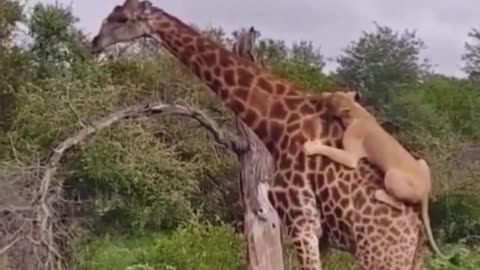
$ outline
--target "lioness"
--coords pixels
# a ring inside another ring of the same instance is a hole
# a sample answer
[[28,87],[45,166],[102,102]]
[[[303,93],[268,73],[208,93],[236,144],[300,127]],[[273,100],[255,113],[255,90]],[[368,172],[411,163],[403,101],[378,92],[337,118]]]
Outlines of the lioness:
[[339,117],[346,128],[343,139],[343,146],[345,150],[325,145],[319,140],[307,141],[304,145],[305,155],[313,155],[320,154],[351,168],[356,168],[360,159],[365,157],[385,172],[384,182],[386,191],[382,189],[375,191],[374,195],[376,199],[400,210],[405,206],[397,199],[413,203],[421,203],[421,213],[428,236],[434,250],[438,255],[446,259],[449,259],[440,252],[433,238],[428,212],[428,200],[431,189],[431,178],[429,166],[424,159],[416,160],[396,139],[384,130],[369,112],[356,102],[352,93],[336,91],[323,93],[321,97],[326,99],[327,107],[335,116]]

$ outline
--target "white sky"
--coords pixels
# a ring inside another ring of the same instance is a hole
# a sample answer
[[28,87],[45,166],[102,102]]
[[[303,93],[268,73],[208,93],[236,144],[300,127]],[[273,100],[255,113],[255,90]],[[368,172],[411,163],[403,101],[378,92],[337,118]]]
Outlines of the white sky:
[[[480,27],[479,13],[480,0],[404,0],[400,1],[378,0],[337,0],[333,1],[319,0],[243,0],[239,1],[225,0],[152,0],[153,4],[187,22],[202,26],[221,26],[228,33],[238,28],[253,25],[262,32],[262,37],[281,39],[288,41],[311,40],[321,48],[321,52],[327,57],[333,57],[341,54],[341,49],[347,46],[350,41],[358,39],[362,32],[374,29],[374,21],[400,31],[405,29],[416,30],[418,35],[427,45],[424,55],[436,66],[435,71],[448,75],[463,76],[461,56],[464,51],[464,43],[468,40],[467,33],[474,27]],[[80,20],[79,27],[92,35],[97,32],[104,17],[117,5],[122,4],[124,0],[56,0],[65,5],[71,5],[74,13]],[[30,4],[37,2],[55,3],[55,0],[29,0]],[[327,63],[327,70],[335,67],[335,63]]]

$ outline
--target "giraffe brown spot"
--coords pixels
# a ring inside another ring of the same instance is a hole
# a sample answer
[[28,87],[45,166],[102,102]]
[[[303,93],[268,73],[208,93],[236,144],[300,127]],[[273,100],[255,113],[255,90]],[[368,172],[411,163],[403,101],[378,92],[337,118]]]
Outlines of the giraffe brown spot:
[[297,226],[304,227],[307,222],[308,221],[304,218],[302,218],[297,221]]
[[231,86],[235,85],[235,74],[233,70],[229,69],[228,69],[224,71],[223,74],[224,79],[227,85]]
[[[225,88],[219,87],[220,91],[219,89],[219,95],[222,100],[227,100],[229,98],[230,94],[230,93],[229,89]],[[221,82],[217,79],[215,79],[214,82],[217,85],[221,85]],[[214,88],[212,87],[212,89],[216,89]]]
[[364,194],[360,191],[358,192],[356,192],[353,196],[353,203],[355,208],[362,208],[365,204],[367,200]]
[[339,187],[342,194],[349,194],[349,189],[348,185],[341,181],[338,184]]
[[282,188],[286,188],[288,187],[288,183],[285,177],[280,175],[274,179],[274,185]]
[[245,105],[242,101],[235,99],[227,101],[227,104],[235,113],[240,114],[245,111],[246,108]]
[[306,157],[304,153],[302,152],[300,152],[297,156],[297,157],[294,161],[294,170],[299,171],[305,171],[306,169],[306,163],[305,161]]
[[279,162],[279,169],[282,170],[291,168],[292,164],[293,163],[291,158],[285,155],[285,157],[281,158]]
[[[368,225],[367,228],[367,234],[371,235],[372,234],[374,233],[375,229],[372,225]],[[366,223],[365,221],[364,223]]]
[[340,220],[339,223],[339,230],[344,234],[350,234],[350,228],[344,221]]
[[276,86],[276,94],[278,95],[282,95],[286,92],[286,88],[283,84],[277,83]]
[[288,197],[291,201],[294,206],[300,207],[301,205],[299,197],[299,192],[294,189],[290,188],[288,190]]
[[377,233],[381,235],[385,235],[386,234],[386,230],[379,228],[377,231]]
[[259,124],[255,129],[255,133],[256,133],[260,140],[262,140],[267,137],[267,132],[268,132],[267,128],[267,124],[266,120],[262,119]]
[[[222,89],[222,85],[223,85],[221,81],[217,79],[215,79],[207,83],[207,85],[216,93],[222,94],[221,92],[226,89]],[[227,93],[227,97],[228,95],[230,93]],[[226,100],[225,98],[224,100]]]
[[371,218],[365,217],[362,218],[362,223],[367,224],[369,224],[371,222]]
[[[226,51],[220,51],[219,54],[219,63],[221,67],[226,68],[233,67],[234,65],[234,61],[232,61],[230,57],[227,53]],[[242,86],[244,86],[243,84]]]
[[313,199],[315,198],[313,194],[313,193],[308,190],[303,190],[302,193],[303,198],[308,199]]
[[304,98],[302,97],[287,97],[284,99],[285,103],[285,104],[289,110],[297,110],[297,109],[304,100]]
[[389,211],[388,210],[387,206],[386,206],[383,205],[378,207],[374,210],[373,215],[376,216],[381,216],[387,214],[388,214]]
[[296,173],[295,175],[294,173],[293,180],[293,185],[300,187],[304,187],[304,183],[303,178],[300,174]]
[[312,171],[316,171],[317,169],[317,159],[314,157],[308,157],[307,160],[307,165],[308,169]]
[[170,22],[160,22],[158,25],[159,28],[170,28],[171,24],[170,26]]
[[[298,144],[295,140],[291,140],[287,150],[289,154],[295,155],[297,151],[298,145]],[[298,164],[298,159],[297,162]]]
[[204,80],[207,82],[208,82],[212,81],[213,77],[212,79],[212,75],[210,71],[208,70],[204,70],[203,75]]
[[207,53],[202,55],[202,59],[203,59],[205,64],[209,67],[214,66],[216,63],[216,54],[214,53]]
[[291,209],[288,211],[289,217],[293,220],[295,220],[301,216],[302,216],[302,211],[300,210],[295,209]]
[[[359,223],[361,219],[361,215],[357,212],[354,212],[353,216],[353,220],[355,223]],[[365,227],[361,226],[360,225],[359,230],[363,232],[364,228]]]
[[322,174],[317,174],[316,181],[318,185],[318,187],[323,187],[325,184],[325,176]]
[[334,212],[335,216],[340,217],[342,216],[342,209],[341,211],[340,206],[339,208],[338,206],[334,208]]
[[363,210],[364,211],[362,211],[364,215],[371,215],[373,210],[371,205],[367,205]]
[[[382,217],[379,222],[380,222],[380,225],[384,227],[387,227],[391,225],[392,221],[388,218]],[[408,231],[408,227],[406,227],[407,229]]]
[[349,203],[349,199],[345,198],[343,198],[340,200],[340,204],[342,208],[346,209],[348,207]]
[[[220,67],[216,66],[214,69],[214,73],[216,77],[220,77],[222,73],[222,71]],[[227,83],[228,85],[228,82]]]
[[192,67],[193,71],[196,75],[201,76],[201,68],[199,63],[197,62],[199,61],[194,61],[192,65]]
[[330,185],[334,183],[335,181],[335,176],[334,171],[330,166],[326,171],[326,179],[328,184]]
[[386,238],[389,243],[389,244],[393,246],[397,244],[397,240],[391,235],[387,235],[387,236]]
[[293,172],[290,170],[289,170],[284,173],[286,174],[284,174],[286,179],[292,179]]
[[325,204],[324,207],[324,213],[329,213],[333,210],[332,209],[329,204]]
[[293,133],[295,131],[300,129],[301,125],[300,123],[296,122],[297,123],[292,123],[288,125],[286,129],[287,133]]
[[237,76],[238,82],[237,80],[238,85],[246,87],[250,87],[254,78],[254,75],[250,72],[247,70],[243,68],[238,68],[237,71],[238,78]]
[[274,101],[271,105],[270,112],[270,118],[275,119],[285,119],[288,113],[286,109],[284,107],[282,103],[278,101]]
[[300,116],[298,113],[293,112],[292,111],[288,117],[287,122],[291,122],[289,123],[297,121],[302,118]]
[[189,36],[185,36],[182,38],[182,42],[185,44],[187,44],[193,42],[193,38]]
[[390,232],[394,235],[400,235],[400,231],[395,227],[391,227],[390,230]]
[[276,202],[280,205],[281,205],[286,208],[288,207],[288,201],[287,196],[284,192],[276,191],[275,190],[275,194]]
[[343,177],[346,182],[350,182],[351,180],[351,175],[349,174],[345,174],[344,177]]
[[300,110],[300,114],[304,115],[313,114],[315,112],[313,107],[308,103],[305,103],[301,105]]
[[234,95],[239,99],[242,101],[246,102],[248,98],[249,94],[249,90],[247,88],[241,87],[236,87],[234,90]]
[[332,227],[337,227],[337,221],[334,215],[330,214],[329,214],[325,216],[326,222],[328,224]]
[[336,202],[337,201],[340,199],[340,194],[337,188],[335,187],[334,186],[331,190],[331,192],[332,200]]
[[280,148],[284,149],[287,148],[290,140],[289,136],[284,136],[281,141],[280,146]]
[[326,201],[330,199],[330,192],[328,188],[323,189],[320,193],[321,202],[322,201]]
[[273,121],[270,121],[270,127],[269,131],[270,139],[274,142],[279,142],[284,132],[284,127],[281,123]]
[[273,88],[272,86],[265,78],[261,77],[257,79],[257,86],[262,89],[270,93],[273,93]]
[[255,125],[257,120],[258,120],[258,117],[255,111],[251,109],[249,109],[245,115],[242,120],[248,125],[246,126],[253,126]]
[[196,47],[199,52],[204,52],[206,49],[206,45],[204,40],[200,38],[197,38],[196,43]]

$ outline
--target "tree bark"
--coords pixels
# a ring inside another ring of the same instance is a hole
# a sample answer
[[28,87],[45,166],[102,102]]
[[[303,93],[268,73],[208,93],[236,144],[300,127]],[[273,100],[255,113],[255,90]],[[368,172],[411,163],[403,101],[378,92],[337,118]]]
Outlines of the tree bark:
[[240,173],[239,175],[240,187],[244,208],[244,231],[247,242],[247,251],[250,270],[283,270],[284,268],[280,228],[280,221],[276,212],[268,198],[268,191],[270,187],[269,181],[274,171],[274,166],[273,159],[264,145],[252,130],[247,127],[240,119],[236,119],[237,127],[241,135],[246,141],[248,146],[247,150],[242,153],[237,153],[240,164]]

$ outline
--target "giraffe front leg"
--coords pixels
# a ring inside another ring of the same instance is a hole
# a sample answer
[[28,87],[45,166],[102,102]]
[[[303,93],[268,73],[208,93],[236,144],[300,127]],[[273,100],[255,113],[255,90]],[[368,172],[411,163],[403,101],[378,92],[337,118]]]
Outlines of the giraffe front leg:
[[295,186],[285,187],[275,186],[275,182],[270,192],[271,200],[285,226],[288,235],[294,247],[297,259],[301,270],[321,270],[321,261],[319,247],[319,240],[322,234],[319,211],[318,211],[314,195],[312,191],[306,187],[300,188]]
[[312,141],[307,141],[304,145],[304,150],[307,155],[324,155],[331,159],[348,167],[353,169],[357,167],[360,158],[354,154],[341,149],[325,145],[319,140],[314,140]]

